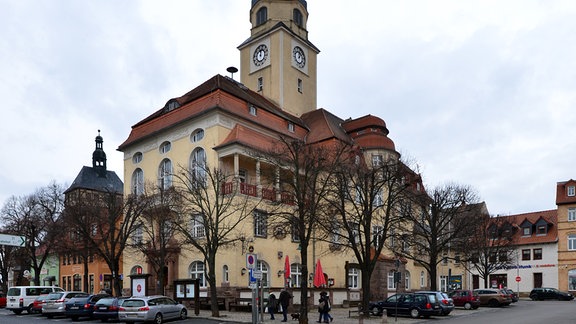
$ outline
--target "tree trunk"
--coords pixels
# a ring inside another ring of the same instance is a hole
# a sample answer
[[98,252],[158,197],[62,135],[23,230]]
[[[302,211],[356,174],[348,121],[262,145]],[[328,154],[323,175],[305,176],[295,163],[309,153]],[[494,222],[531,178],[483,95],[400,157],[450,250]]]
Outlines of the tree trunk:
[[217,300],[218,296],[217,295],[217,289],[215,271],[215,256],[211,256],[208,262],[208,272],[207,274],[210,292],[211,308],[212,313],[212,317],[219,317],[219,306]]

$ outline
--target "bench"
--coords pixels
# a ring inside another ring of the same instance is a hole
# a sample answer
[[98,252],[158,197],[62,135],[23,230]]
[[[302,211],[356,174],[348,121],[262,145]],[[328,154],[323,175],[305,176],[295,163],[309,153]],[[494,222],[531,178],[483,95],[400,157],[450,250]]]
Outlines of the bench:
[[252,298],[235,298],[235,299],[229,302],[228,305],[228,311],[234,311],[232,310],[239,311],[246,311],[251,312],[252,310]]

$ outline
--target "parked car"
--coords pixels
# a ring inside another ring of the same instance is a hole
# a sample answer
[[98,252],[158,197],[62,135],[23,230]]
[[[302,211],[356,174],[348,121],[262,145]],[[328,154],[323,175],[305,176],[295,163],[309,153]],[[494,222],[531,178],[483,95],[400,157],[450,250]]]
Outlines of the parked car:
[[441,315],[442,310],[440,307],[439,302],[434,295],[415,293],[401,293],[391,296],[383,301],[373,302],[369,304],[369,310],[374,315],[381,316],[385,309],[388,316],[401,315],[408,315],[413,318],[417,318],[421,316],[427,318],[434,315]]
[[49,294],[42,308],[42,315],[52,319],[55,316],[65,316],[65,304],[70,298],[84,296],[88,296],[88,294],[83,292],[77,291],[63,291]]
[[42,312],[42,308],[45,303],[45,301],[48,297],[48,295],[40,295],[42,296],[38,296],[33,302],[32,308],[31,309],[31,313],[35,314],[39,314]]
[[454,305],[453,301],[446,293],[438,291],[416,291],[416,293],[421,293],[429,295],[434,295],[437,301],[438,299],[440,307],[442,310],[441,315],[445,316],[450,314],[453,310],[454,309]]
[[94,306],[99,299],[111,296],[107,294],[91,294],[93,295],[81,296],[77,296],[69,299],[65,304],[65,315],[75,321],[82,317],[92,318]]
[[473,309],[477,309],[480,305],[480,301],[478,295],[471,290],[455,290],[449,293],[450,298],[452,298],[454,305],[459,307],[463,307],[468,310]]
[[16,314],[21,314],[23,310],[27,310],[28,313],[30,313],[33,305],[34,300],[39,296],[53,292],[63,291],[63,289],[59,287],[51,286],[13,286],[8,289],[7,296],[7,303],[6,308],[10,310]]
[[549,299],[564,300],[568,301],[574,299],[574,296],[570,293],[566,292],[553,288],[533,288],[529,296],[533,300],[544,300]]
[[506,306],[511,304],[512,300],[508,294],[500,289],[477,289],[473,291],[478,295],[480,301],[480,305],[483,306],[497,307],[500,306]]
[[509,288],[504,288],[503,290],[511,297],[512,303],[515,303],[519,301],[519,295],[511,289]]
[[2,292],[0,292],[0,308],[6,307],[6,295]]
[[103,322],[110,320],[118,320],[118,311],[124,300],[125,300],[129,297],[106,297],[97,301],[94,306],[93,317],[95,319],[99,319]]
[[126,322],[126,323],[133,322],[152,321],[158,324],[168,319],[180,319],[185,320],[187,317],[187,310],[184,305],[178,303],[169,297],[163,296],[147,296],[143,297],[132,297],[125,300],[119,310],[118,315],[119,321]]

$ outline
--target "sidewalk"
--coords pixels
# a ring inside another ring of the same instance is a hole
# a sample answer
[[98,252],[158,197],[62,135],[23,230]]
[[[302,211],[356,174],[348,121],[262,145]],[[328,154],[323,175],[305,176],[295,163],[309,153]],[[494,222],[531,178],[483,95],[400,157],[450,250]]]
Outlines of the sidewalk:
[[[414,319],[407,317],[377,317],[361,318],[356,314],[352,313],[352,317],[349,317],[349,311],[355,308],[344,308],[336,307],[332,309],[330,313],[334,319],[332,323],[336,324],[345,323],[380,324],[385,323],[403,324],[416,323],[425,319],[422,318],[418,319]],[[193,310],[189,310],[188,317],[191,318],[203,318],[217,320],[222,322],[237,323],[252,323],[252,314],[248,312],[240,312],[220,311],[220,317],[218,318],[211,317],[211,311],[207,310],[201,310],[198,316],[195,315]],[[275,320],[270,320],[269,314],[264,314],[262,323],[276,323],[280,324],[282,319],[282,314],[275,314]],[[309,323],[315,323],[318,319],[318,313],[314,308],[308,315]],[[297,323],[297,321],[292,319],[289,313],[288,315],[288,323]],[[456,308],[453,315],[455,315],[459,312]],[[469,313],[474,311],[463,311]]]

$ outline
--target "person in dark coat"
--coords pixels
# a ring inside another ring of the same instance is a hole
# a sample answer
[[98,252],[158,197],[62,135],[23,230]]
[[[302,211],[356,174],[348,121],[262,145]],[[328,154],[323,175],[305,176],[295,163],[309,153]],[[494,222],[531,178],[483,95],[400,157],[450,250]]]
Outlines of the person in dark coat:
[[276,319],[274,317],[274,313],[276,312],[278,303],[278,300],[277,300],[275,295],[274,294],[270,294],[268,298],[268,301],[266,306],[270,315],[270,319],[272,320]]
[[333,321],[333,317],[330,315],[331,305],[330,300],[327,293],[325,292],[321,292],[320,295],[318,311],[319,311],[319,319],[316,323],[328,323]]
[[287,290],[285,287],[281,292],[279,296],[279,302],[282,308],[283,319],[282,322],[287,322],[287,315],[289,303],[292,296]]

